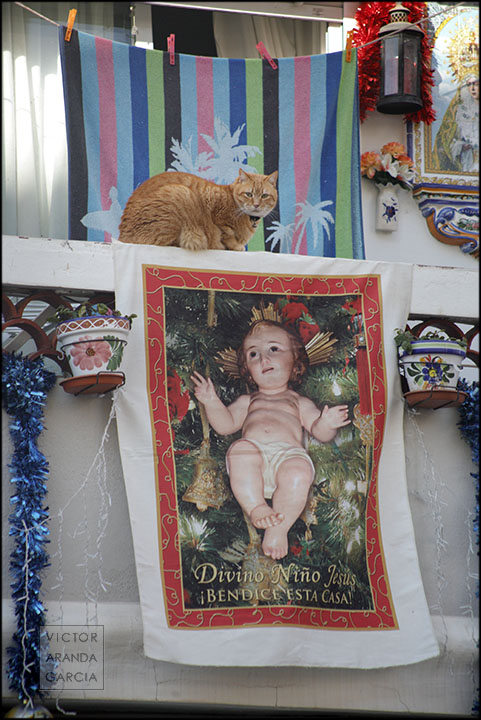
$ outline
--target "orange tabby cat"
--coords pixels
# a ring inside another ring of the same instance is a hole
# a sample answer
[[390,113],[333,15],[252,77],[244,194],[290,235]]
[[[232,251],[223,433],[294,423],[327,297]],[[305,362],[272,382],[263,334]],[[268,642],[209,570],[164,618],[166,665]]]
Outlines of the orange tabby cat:
[[268,175],[248,173],[241,169],[236,180],[228,185],[221,185],[188,173],[178,172],[165,172],[154,176],[143,183],[133,192],[124,209],[119,228],[119,240],[123,242],[182,247],[189,250],[224,249],[242,251],[254,233],[260,219],[272,211],[277,203],[276,183],[278,171]]

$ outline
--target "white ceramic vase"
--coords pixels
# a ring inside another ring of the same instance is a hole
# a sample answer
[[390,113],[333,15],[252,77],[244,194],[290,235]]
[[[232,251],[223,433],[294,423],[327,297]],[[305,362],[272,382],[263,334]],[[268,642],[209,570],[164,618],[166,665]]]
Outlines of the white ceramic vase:
[[384,185],[376,183],[378,191],[376,211],[376,230],[391,232],[398,230],[398,225],[399,203],[397,195],[398,186],[390,183]]

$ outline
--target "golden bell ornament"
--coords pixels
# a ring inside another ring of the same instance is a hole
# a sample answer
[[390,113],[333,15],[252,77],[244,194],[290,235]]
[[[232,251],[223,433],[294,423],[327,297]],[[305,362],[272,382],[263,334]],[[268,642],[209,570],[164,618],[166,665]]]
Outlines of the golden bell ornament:
[[216,461],[210,457],[201,457],[195,462],[194,477],[192,482],[185,492],[182,498],[185,501],[195,503],[198,510],[202,512],[210,507],[219,509],[229,497],[229,493],[225,482],[218,468]]

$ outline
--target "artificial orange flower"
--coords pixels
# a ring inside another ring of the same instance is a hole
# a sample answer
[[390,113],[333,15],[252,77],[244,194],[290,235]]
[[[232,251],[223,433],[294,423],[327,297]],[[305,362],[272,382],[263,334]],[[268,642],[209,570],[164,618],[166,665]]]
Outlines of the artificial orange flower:
[[405,147],[400,143],[393,141],[384,145],[381,149],[380,153],[369,151],[362,154],[361,159],[361,175],[368,179],[372,179],[377,184],[385,185],[388,184],[400,184],[404,189],[411,190],[412,186],[411,183],[414,177],[414,164],[411,158],[407,155]]
[[411,168],[415,165],[414,164],[411,158],[406,154],[401,154],[403,155],[399,155],[398,159],[401,165],[405,165]]
[[364,175],[371,179],[373,178],[376,172],[382,170],[381,158],[379,153],[369,151],[362,154],[361,159],[361,175]]
[[402,155],[406,155],[406,149],[403,144],[394,141],[384,145],[381,149],[381,154],[391,154],[394,158],[398,158]]

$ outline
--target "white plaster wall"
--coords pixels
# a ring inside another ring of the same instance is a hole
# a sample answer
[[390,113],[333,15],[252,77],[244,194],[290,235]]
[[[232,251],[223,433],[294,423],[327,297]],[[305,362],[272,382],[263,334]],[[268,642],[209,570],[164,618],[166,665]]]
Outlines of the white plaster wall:
[[[132,541],[115,423],[112,419],[104,444],[104,456],[98,454],[112,407],[112,396],[74,397],[57,385],[49,394],[45,414],[45,429],[38,442],[49,463],[48,494],[51,566],[44,572],[42,592],[47,611],[47,622],[68,624],[97,623],[105,625],[105,691],[64,692],[59,698],[113,699],[168,702],[216,703],[253,706],[407,712],[469,715],[476,692],[477,678],[476,620],[470,617],[470,607],[476,615],[475,582],[477,566],[472,529],[474,486],[469,446],[461,439],[457,425],[460,416],[456,409],[405,411],[405,433],[408,487],[423,582],[441,650],[441,657],[411,666],[372,671],[293,668],[206,668],[169,664],[144,658],[142,650],[142,627]],[[4,600],[3,649],[10,643],[14,625],[9,598],[8,560],[13,545],[8,535],[9,462],[12,450],[6,414],[3,410],[3,594]],[[12,696],[3,675],[4,696]],[[107,509],[105,526],[102,520],[102,509]]]
[[[440,242],[431,235],[417,203],[412,197],[412,193],[401,188],[397,189],[400,208],[398,219],[399,228],[396,232],[375,231],[376,200],[378,192],[374,182],[362,177],[361,182],[364,236],[366,259],[390,261],[464,268],[475,270],[479,270],[479,260],[462,252],[457,246],[451,246]],[[368,151],[378,152],[385,143],[393,141],[401,142],[407,147],[406,127],[403,116],[382,114],[374,111],[369,113],[360,127],[360,139],[361,153]]]

